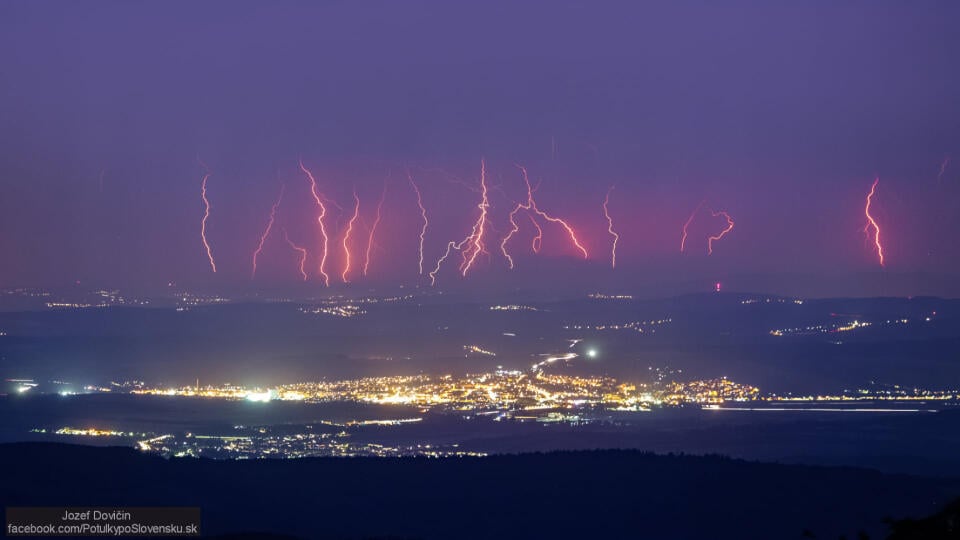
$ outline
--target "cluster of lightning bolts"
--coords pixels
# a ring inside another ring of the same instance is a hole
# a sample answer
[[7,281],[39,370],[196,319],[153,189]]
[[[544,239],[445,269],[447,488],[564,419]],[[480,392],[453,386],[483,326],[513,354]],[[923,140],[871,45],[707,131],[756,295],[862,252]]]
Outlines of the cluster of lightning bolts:
[[[726,226],[719,233],[708,236],[707,249],[708,255],[712,255],[713,251],[713,243],[721,239],[729,233],[734,227],[735,223],[731,216],[725,211],[717,211],[707,208],[707,212],[713,217],[723,217],[726,221]],[[684,253],[686,243],[688,236],[688,230],[691,225],[704,208],[706,201],[702,201],[690,215],[682,227],[682,231],[680,247],[680,252]]]
[[[499,249],[509,269],[516,267],[509,245],[524,223],[516,218],[525,213],[534,232],[530,246],[532,253],[540,253],[545,227],[553,226],[569,239],[570,245],[586,259],[590,256],[573,227],[564,219],[551,214],[539,207],[535,195],[540,185],[532,186],[526,167],[516,165],[526,189],[526,199],[515,203],[508,217],[510,228],[500,240]],[[431,271],[426,273],[431,285],[435,285],[442,267],[454,251],[460,254],[458,273],[465,278],[481,256],[489,257],[488,238],[491,233],[490,210],[490,188],[487,178],[486,162],[481,159],[476,217],[466,237],[449,241]],[[385,180],[367,236],[362,266],[354,253],[356,226],[360,220],[361,202],[355,189],[353,193],[353,210],[342,232],[343,267],[338,276],[343,283],[350,283],[356,272],[361,271],[363,276],[368,276],[388,186]],[[331,274],[327,268],[331,239],[328,206],[340,207],[322,193],[314,173],[300,160],[298,165],[308,184],[310,194],[317,207],[317,226],[319,231],[318,266],[315,274],[328,287],[331,282]],[[700,218],[723,218],[727,224],[718,232],[707,235],[707,254],[712,256],[715,242],[720,241],[734,229],[735,223],[728,211],[710,209],[702,200],[682,225],[680,252],[686,252],[690,225]],[[879,182],[876,177],[866,197],[864,234],[871,240],[881,267],[885,264],[880,225],[871,211]],[[425,273],[425,244],[430,223],[421,191],[412,174],[407,170],[407,180],[415,196],[421,223],[418,234],[418,272],[422,277]],[[207,194],[211,171],[201,162],[203,173],[200,184],[203,213],[200,225],[200,236],[212,272],[217,273],[217,266],[207,234],[208,221],[211,215],[211,204]],[[252,254],[251,279],[256,277],[258,259],[275,227],[279,209],[284,197],[285,185],[281,184],[278,196],[271,206],[267,220]],[[601,208],[607,223],[607,231],[611,238],[610,261],[611,269],[617,266],[617,247],[620,239],[610,210],[611,196],[614,190],[612,185],[607,191]],[[280,227],[282,239],[297,255],[297,271],[305,282],[312,274],[307,270],[308,248],[293,242],[286,228]],[[947,157],[941,165],[938,181],[949,162]]]
[[[500,246],[501,251],[508,263],[510,269],[514,269],[514,261],[508,250],[507,245],[513,236],[521,229],[515,218],[519,212],[524,211],[536,229],[537,233],[533,238],[531,248],[534,253],[538,253],[542,244],[543,226],[536,220],[539,216],[544,222],[560,225],[567,233],[571,242],[582,255],[585,260],[589,257],[588,253],[577,237],[573,228],[564,220],[553,216],[540,209],[537,205],[534,195],[537,189],[530,184],[528,173],[525,167],[517,165],[521,173],[526,188],[527,198],[525,202],[517,203],[509,215],[510,230],[502,240]],[[613,265],[615,265],[616,242],[619,236],[615,236],[612,248],[613,258]],[[608,212],[609,192],[604,204],[604,211],[607,218],[611,219]],[[612,230],[612,220],[610,226]]]
[[486,178],[486,170],[485,161],[481,160],[480,190],[481,200],[478,206],[480,210],[479,216],[473,226],[470,234],[460,242],[452,241],[448,242],[445,252],[438,260],[435,269],[429,273],[431,285],[435,285],[437,277],[443,263],[449,256],[454,249],[462,252],[463,260],[459,268],[464,278],[480,253],[487,253],[483,239],[485,230],[487,226],[487,214],[490,206]]

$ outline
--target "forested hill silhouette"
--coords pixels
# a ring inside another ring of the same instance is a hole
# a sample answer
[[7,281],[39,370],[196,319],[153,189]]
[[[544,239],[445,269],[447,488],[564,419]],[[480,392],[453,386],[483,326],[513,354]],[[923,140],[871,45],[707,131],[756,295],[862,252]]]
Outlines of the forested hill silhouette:
[[886,475],[871,470],[755,463],[715,456],[664,455],[618,450],[492,456],[484,458],[323,458],[292,460],[218,461],[203,459],[164,459],[125,448],[101,448],[48,443],[0,444],[3,480],[0,484],[0,506],[80,505],[87,506],[201,506],[203,535],[227,538],[252,538],[267,532],[278,538],[352,539],[369,538],[475,539],[538,538],[777,539],[802,538],[885,538],[890,530],[885,520],[923,517],[936,513],[960,493],[960,480]]
[[891,523],[892,533],[887,540],[960,540],[960,497],[943,509],[930,517],[919,519],[904,519]]

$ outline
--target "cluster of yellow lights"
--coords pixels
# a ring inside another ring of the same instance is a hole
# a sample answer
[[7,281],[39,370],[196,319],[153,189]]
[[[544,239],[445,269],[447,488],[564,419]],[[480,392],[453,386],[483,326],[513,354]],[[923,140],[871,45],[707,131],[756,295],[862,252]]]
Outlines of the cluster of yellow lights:
[[495,357],[497,354],[489,350],[484,349],[479,346],[475,345],[464,345],[463,348],[467,353],[474,353],[483,355],[488,356]]
[[813,401],[828,402],[882,401],[945,401],[960,399],[960,388],[933,390],[916,387],[910,387],[897,385],[875,388],[859,388],[853,391],[846,391],[842,394],[836,395],[830,394],[790,395],[784,396],[772,395],[765,398],[771,401],[796,402],[809,402]]
[[[779,329],[774,329],[769,332],[770,335],[779,337],[787,335],[807,335],[823,333],[828,333],[847,332],[861,329],[869,327],[875,324],[868,321],[853,320],[849,322],[829,324],[813,325],[802,327]],[[876,324],[881,326],[886,325],[905,325],[910,323],[910,319],[906,318],[900,318],[898,319],[887,319]],[[923,322],[932,322],[935,313],[923,318]]]
[[125,305],[142,306],[149,305],[150,301],[127,298],[120,294],[119,290],[99,290],[94,293],[103,298],[103,306],[110,305],[118,306]]
[[129,390],[133,394],[175,396],[184,396],[214,398],[237,399],[247,399],[250,394],[257,394],[263,391],[259,389],[248,389],[244,387],[229,384],[225,384],[217,387],[208,385],[204,387],[194,386],[156,388],[142,387]]
[[594,330],[598,331],[615,330],[632,330],[642,334],[649,331],[655,334],[656,330],[650,327],[667,324],[672,322],[672,317],[663,319],[644,321],[635,321],[624,323],[618,323],[594,325],[587,324],[567,325],[563,329],[572,330]]
[[100,437],[107,436],[114,437],[139,435],[132,432],[124,432],[109,430],[104,430],[93,428],[80,428],[64,427],[55,431],[56,434],[61,435]]
[[317,456],[364,456],[387,457],[406,456],[435,457],[483,457],[486,453],[459,449],[459,444],[445,445],[426,444],[404,445],[390,445],[371,442],[350,441],[350,433],[308,433],[291,434],[261,434],[248,436],[198,435],[189,434],[185,437],[163,436],[137,442],[139,450],[175,457],[229,457],[233,459],[267,458],[271,457],[298,458]]
[[13,288],[11,289],[4,289],[2,292],[3,294],[10,295],[28,297],[50,297],[51,293],[46,291],[34,289],[24,288]]
[[948,401],[960,398],[960,390],[953,390],[935,391],[931,390],[912,395],[888,395],[873,393],[869,395],[853,396],[849,395],[832,395],[828,394],[795,396],[771,396],[765,399],[769,401],[786,402],[809,402],[813,401],[826,402],[887,401]]
[[368,313],[358,305],[352,304],[344,304],[342,305],[336,305],[306,308],[301,308],[301,312],[308,314],[322,314],[345,318],[351,318]]
[[510,305],[496,305],[488,307],[492,311],[540,311],[536,307],[524,305],[516,305],[512,304]]
[[768,298],[761,299],[757,298],[750,298],[750,299],[741,300],[741,304],[747,305],[751,304],[764,303],[792,303],[798,305],[802,305],[805,301],[801,299]]
[[[226,385],[222,387],[193,387],[153,389],[148,388],[138,389],[133,393],[197,396],[256,401],[285,400],[316,402],[351,401],[390,405],[409,405],[426,409],[437,407],[447,410],[468,411],[499,410],[529,410],[591,406],[637,410],[650,405],[689,403],[721,403],[729,400],[738,401],[758,398],[759,390],[755,387],[736,383],[727,379],[719,379],[654,386],[622,382],[610,377],[582,376],[545,373],[541,368],[529,372],[505,370],[459,376],[430,376],[426,375],[374,377],[335,381],[304,382],[284,385],[267,390]],[[564,356],[553,356],[547,360],[560,361],[576,354],[570,353]]]
[[185,292],[178,295],[177,300],[181,306],[195,306],[212,305],[229,303],[231,299],[214,295],[201,295]]
[[732,401],[736,402],[757,400],[760,396],[759,388],[734,382],[724,377],[724,378],[683,382],[673,382],[667,385],[667,389],[662,397],[664,402],[668,404],[694,403],[707,404],[717,404]]
[[836,332],[844,332],[854,330],[860,328],[866,327],[872,324],[868,322],[861,322],[856,320],[846,325],[840,326],[836,328]]

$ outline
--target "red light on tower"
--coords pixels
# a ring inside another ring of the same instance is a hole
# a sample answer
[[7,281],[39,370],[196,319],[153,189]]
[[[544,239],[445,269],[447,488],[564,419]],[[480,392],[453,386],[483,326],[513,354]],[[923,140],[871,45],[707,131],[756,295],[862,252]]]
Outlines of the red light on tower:
[[721,290],[721,284],[720,282],[716,282],[715,285],[715,292],[719,293]]

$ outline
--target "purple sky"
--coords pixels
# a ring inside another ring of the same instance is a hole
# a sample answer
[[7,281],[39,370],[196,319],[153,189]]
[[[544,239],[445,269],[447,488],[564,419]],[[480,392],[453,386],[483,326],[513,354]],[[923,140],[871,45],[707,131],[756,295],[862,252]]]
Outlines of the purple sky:
[[[467,281],[511,285],[557,268],[581,281],[642,286],[679,279],[708,280],[748,276],[825,276],[804,290],[834,294],[837,282],[881,270],[862,232],[864,199],[875,176],[881,178],[873,208],[882,228],[888,276],[914,275],[892,290],[898,293],[957,294],[946,282],[916,276],[957,273],[960,262],[960,91],[960,5],[955,2],[672,2],[495,2],[482,2],[37,2],[5,1],[0,10],[0,286],[56,285],[80,281],[97,285],[156,287],[171,281],[191,285],[272,286],[298,281],[295,256],[276,229],[261,254],[257,282],[249,284],[250,258],[282,180],[288,186],[277,224],[311,251],[307,269],[314,275],[319,244],[315,207],[297,157],[314,169],[322,191],[345,208],[331,228],[331,275],[342,269],[339,231],[349,217],[354,187],[361,199],[361,221],[368,225],[386,177],[389,191],[368,277],[354,283],[416,283],[419,213],[404,172],[409,169],[420,186],[431,222],[426,241],[426,265],[432,267],[447,242],[469,234],[479,196],[454,178],[476,185],[484,157],[491,187],[490,258],[482,257]],[[498,251],[512,203],[526,198],[517,162],[540,184],[537,203],[576,226],[592,260],[579,264],[561,229],[544,228],[544,248],[536,259],[528,251],[533,226],[524,218],[513,248],[519,270],[511,275]],[[723,229],[723,220],[701,215],[691,227],[687,255],[678,254],[682,223],[701,200],[734,216],[737,227],[706,256],[706,237]],[[199,236],[201,175],[197,154],[211,168],[209,236],[220,272],[211,274]],[[610,208],[620,235],[617,272],[609,272],[610,241],[600,203],[614,184]],[[460,283],[453,264],[441,273],[441,284]],[[359,227],[354,252],[365,250],[366,227]]]

